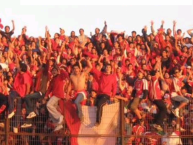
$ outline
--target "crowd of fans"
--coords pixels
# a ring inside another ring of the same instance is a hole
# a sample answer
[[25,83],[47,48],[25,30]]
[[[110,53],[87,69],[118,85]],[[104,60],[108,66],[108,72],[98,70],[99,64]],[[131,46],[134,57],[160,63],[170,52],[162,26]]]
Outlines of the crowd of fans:
[[[147,135],[153,137],[139,138],[134,136],[127,138],[126,142],[131,145],[134,141],[137,145],[145,142],[152,145],[160,144],[173,145],[182,144],[187,141],[189,145],[193,144],[193,139],[180,139],[180,134],[189,135],[193,134],[193,100],[192,102],[193,94],[192,90],[193,84],[193,29],[186,31],[191,37],[185,37],[185,31],[183,34],[181,29],[176,30],[176,21],[173,22],[173,29],[164,30],[164,21],[161,22],[161,27],[157,30],[154,29],[154,21],[151,22],[151,33],[147,34],[147,26],[144,27],[140,35],[133,30],[129,36],[124,32],[108,31],[106,21],[102,31],[98,28],[95,29],[95,34],[90,36],[86,36],[83,28],[79,29],[79,34],[75,34],[75,30],[71,32],[70,36],[66,36],[64,28],[60,28],[60,33],[56,33],[52,37],[47,26],[45,29],[45,38],[40,37],[36,38],[27,36],[27,27],[23,27],[21,33],[18,37],[12,37],[15,29],[14,21],[12,21],[13,26],[12,31],[9,26],[5,26],[4,31],[2,24],[0,31],[0,114],[6,117],[10,119],[14,117],[12,125],[14,132],[18,132],[18,128],[23,129],[30,128],[34,131],[38,132],[38,126],[45,126],[57,131],[63,128],[63,121],[64,117],[61,111],[62,105],[58,109],[59,100],[69,100],[75,103],[80,120],[84,123],[84,115],[82,111],[81,105],[97,106],[96,126],[100,125],[102,113],[102,109],[104,105],[113,103],[120,99],[125,101],[125,135]],[[39,119],[39,123],[32,121],[33,118]],[[177,136],[177,139],[171,139],[170,136]],[[0,127],[4,127],[4,123],[0,122]],[[56,124],[46,126],[51,122]],[[9,115],[4,115],[7,110]],[[17,99],[17,104],[14,103]]]

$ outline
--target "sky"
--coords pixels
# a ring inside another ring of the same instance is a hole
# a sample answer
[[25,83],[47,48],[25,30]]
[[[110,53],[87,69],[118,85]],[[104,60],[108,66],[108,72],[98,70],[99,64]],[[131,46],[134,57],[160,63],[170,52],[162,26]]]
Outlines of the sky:
[[[52,4],[46,5],[46,1],[43,6],[43,4],[31,4],[33,5],[24,4],[22,0],[7,0],[0,4],[0,17],[4,26],[9,25],[12,29],[11,20],[15,21],[16,30],[14,35],[16,36],[20,35],[22,27],[27,26],[27,35],[36,37],[40,36],[44,36],[45,30],[45,26],[49,26],[48,27],[52,36],[55,32],[59,32],[60,27],[66,30],[66,35],[69,35],[72,30],[76,32],[77,35],[79,35],[78,29],[84,28],[86,36],[90,34],[90,32],[94,33],[94,29],[98,26],[101,30],[104,25],[104,21],[106,21],[108,26],[108,31],[114,30],[125,31],[129,36],[134,29],[137,33],[141,34],[141,30],[146,24],[148,27],[148,32],[150,32],[150,22],[152,19],[155,23],[155,27],[156,29],[161,25],[161,21],[164,20],[165,22],[164,28],[172,28],[173,24],[173,20],[177,20],[177,28],[181,28],[184,33],[188,29],[193,28],[193,8],[192,3],[187,5],[177,5],[170,3],[170,5],[160,5],[160,0],[156,5],[140,4],[130,5],[132,4],[124,5],[93,5],[69,5],[57,3],[58,0],[52,0]],[[25,0],[26,3],[29,0]],[[174,2],[176,1],[170,0]],[[43,2],[43,0],[40,1]]]

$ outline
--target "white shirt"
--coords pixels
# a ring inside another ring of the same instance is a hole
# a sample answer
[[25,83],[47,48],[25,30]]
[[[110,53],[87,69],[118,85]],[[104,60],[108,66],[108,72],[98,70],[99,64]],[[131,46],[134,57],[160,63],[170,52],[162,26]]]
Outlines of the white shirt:
[[0,63],[1,67],[4,69],[8,69],[8,65],[5,63]]
[[163,136],[162,140],[162,144],[165,143],[164,145],[182,145],[182,142],[180,138],[179,139],[179,135],[177,135],[174,131],[168,138],[167,135]]

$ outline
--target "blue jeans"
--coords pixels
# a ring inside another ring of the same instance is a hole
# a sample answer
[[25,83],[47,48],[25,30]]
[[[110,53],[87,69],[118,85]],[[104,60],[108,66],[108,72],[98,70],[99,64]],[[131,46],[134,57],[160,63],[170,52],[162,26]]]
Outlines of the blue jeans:
[[189,100],[187,98],[180,96],[177,96],[170,98],[174,101],[182,103],[189,103]]
[[43,93],[42,96],[39,92],[35,92],[35,93],[27,95],[24,99],[24,100],[26,104],[26,110],[28,115],[29,113],[33,112],[34,108],[33,107],[33,102],[31,102],[35,99],[42,99],[44,95]]
[[[11,91],[8,97],[8,99],[9,109],[8,107],[9,114],[13,112],[14,108],[14,100],[18,97],[20,97],[18,93],[15,91]],[[21,103],[21,102],[20,101],[20,103]],[[17,102],[17,104],[18,104],[18,103]]]
[[77,97],[74,102],[77,108],[77,110],[79,118],[82,118],[83,115],[82,110],[81,103],[84,99],[84,97],[82,93],[79,93],[77,96]]
[[[171,97],[172,100],[176,102],[179,102],[180,104],[183,103],[187,103],[188,105],[189,101],[187,98],[180,96],[174,96],[176,97]],[[177,107],[176,103],[175,105],[174,103],[175,109]]]
[[8,97],[9,109],[8,107],[9,113],[9,114],[13,112],[14,110],[14,101],[17,97],[16,111],[15,116],[13,123],[13,126],[16,127],[18,127],[20,125],[21,113],[21,107],[23,100],[20,96],[16,91],[11,91],[9,96]]

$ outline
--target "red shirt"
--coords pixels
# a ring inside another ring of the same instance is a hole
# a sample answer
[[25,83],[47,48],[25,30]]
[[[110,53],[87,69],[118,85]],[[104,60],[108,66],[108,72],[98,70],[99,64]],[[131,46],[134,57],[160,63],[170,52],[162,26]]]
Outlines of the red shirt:
[[30,84],[31,86],[31,79],[28,73],[26,73],[28,72],[24,73],[18,72],[20,73],[16,73],[18,74],[16,75],[13,87],[13,91],[14,89],[20,96],[21,97],[23,98],[24,97],[28,94],[26,94],[27,88],[27,84]]
[[[133,135],[139,136],[144,134],[142,133],[144,133],[146,128],[144,127],[146,126],[136,125],[133,127]],[[136,145],[137,145],[141,142],[141,138],[135,138],[135,141]]]
[[37,79],[36,80],[35,91],[40,91],[40,88],[42,75],[43,72],[41,71],[39,71],[36,76]]
[[[161,136],[157,133],[153,132],[147,132],[143,135],[147,135],[149,137],[145,138],[145,143],[148,145],[159,145],[160,144],[160,140],[159,136]],[[151,137],[150,138],[150,136],[151,136]]]
[[105,94],[111,97],[112,95],[113,97],[116,93],[117,88],[117,84],[116,75],[114,74],[108,74],[102,73],[96,69],[93,72],[93,73],[98,75],[99,79],[98,78],[98,83],[99,87],[98,92],[100,94]]
[[144,89],[145,90],[148,90],[148,85],[147,80],[143,79],[139,80],[141,79],[137,79],[134,84],[134,88],[136,91],[135,97],[142,98],[143,94]]
[[58,76],[53,77],[50,83],[47,91],[46,96],[50,94],[51,92],[53,97],[54,96],[55,96],[59,98],[64,98],[65,94],[64,96],[64,87],[66,83],[65,79],[68,78],[68,73],[66,71],[62,70],[61,70],[60,74],[56,75]]
[[182,79],[174,77],[172,83],[170,90],[171,93],[171,97],[173,97],[177,96],[177,91],[178,93],[181,89],[182,83]]
[[162,98],[160,86],[159,81],[154,75],[152,78],[152,79],[149,84],[149,96],[150,100],[161,100]]

